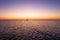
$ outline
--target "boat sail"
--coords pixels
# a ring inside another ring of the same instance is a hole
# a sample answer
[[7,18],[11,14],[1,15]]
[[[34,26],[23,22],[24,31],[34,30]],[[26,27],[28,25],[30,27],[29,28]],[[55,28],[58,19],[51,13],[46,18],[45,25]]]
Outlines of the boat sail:
[[28,21],[28,19],[25,20]]

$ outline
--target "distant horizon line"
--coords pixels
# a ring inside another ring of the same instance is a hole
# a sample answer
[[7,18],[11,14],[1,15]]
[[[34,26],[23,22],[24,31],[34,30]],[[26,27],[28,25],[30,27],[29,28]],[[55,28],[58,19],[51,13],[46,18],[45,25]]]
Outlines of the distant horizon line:
[[60,20],[60,19],[0,19],[1,20]]

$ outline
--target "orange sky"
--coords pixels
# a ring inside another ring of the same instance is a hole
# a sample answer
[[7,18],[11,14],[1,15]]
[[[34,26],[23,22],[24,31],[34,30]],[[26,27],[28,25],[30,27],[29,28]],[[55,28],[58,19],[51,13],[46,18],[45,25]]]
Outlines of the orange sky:
[[0,19],[60,19],[60,15],[59,6],[58,2],[59,4],[58,0],[57,2],[55,1],[51,2],[53,1],[9,1],[11,2],[7,1],[9,2],[5,1],[2,1],[0,4],[1,4],[0,11]]

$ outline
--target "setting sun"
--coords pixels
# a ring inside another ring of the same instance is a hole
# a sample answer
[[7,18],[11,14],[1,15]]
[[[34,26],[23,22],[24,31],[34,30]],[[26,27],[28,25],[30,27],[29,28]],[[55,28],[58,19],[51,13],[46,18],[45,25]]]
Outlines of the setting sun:
[[[16,1],[12,2],[9,2],[7,5],[6,2],[2,3],[1,1],[1,6],[0,11],[1,9],[0,14],[0,19],[28,19],[26,18],[31,19],[60,19],[60,11],[58,11],[59,9],[58,10],[59,4],[57,7],[56,5],[58,4],[54,5],[56,4],[51,4],[47,2],[47,3],[42,1],[38,2],[40,1],[32,1],[34,2],[30,1]],[[3,4],[3,8],[2,6]]]

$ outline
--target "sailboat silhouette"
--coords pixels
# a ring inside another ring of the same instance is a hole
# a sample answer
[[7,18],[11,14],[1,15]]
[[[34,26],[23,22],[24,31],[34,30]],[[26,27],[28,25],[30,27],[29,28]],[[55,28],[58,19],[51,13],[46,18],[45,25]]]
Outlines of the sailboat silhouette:
[[28,19],[25,20],[28,21]]

